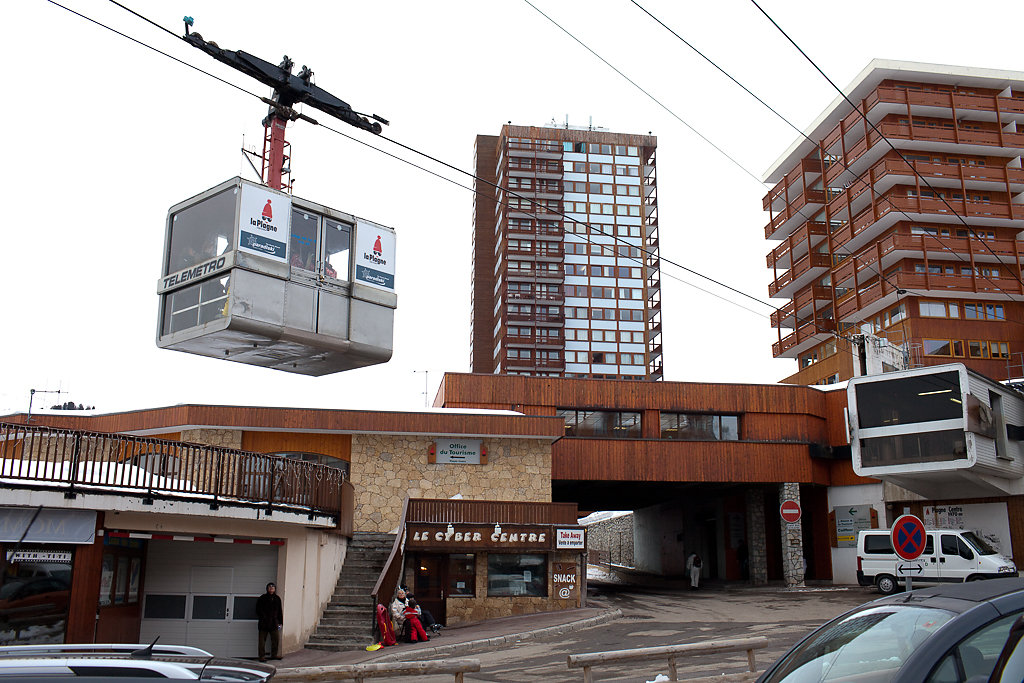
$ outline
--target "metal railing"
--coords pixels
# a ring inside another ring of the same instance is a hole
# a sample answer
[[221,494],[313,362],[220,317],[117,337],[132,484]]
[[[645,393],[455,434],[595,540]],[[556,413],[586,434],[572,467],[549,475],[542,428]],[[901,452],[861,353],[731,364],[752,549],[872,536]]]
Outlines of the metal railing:
[[567,660],[567,668],[582,668],[585,683],[591,683],[593,679],[592,668],[598,665],[640,661],[667,660],[669,669],[669,680],[678,682],[677,667],[677,659],[692,656],[738,652],[746,652],[749,680],[754,680],[756,671],[754,650],[766,647],[768,643],[767,638],[763,636],[691,643],[675,645],[568,655]]
[[208,503],[213,509],[222,504],[265,507],[269,509],[294,509],[337,516],[340,527],[351,526],[353,496],[343,471],[320,464],[208,445],[112,433],[93,432],[0,422],[0,483],[5,485],[62,490],[67,498],[91,491]]

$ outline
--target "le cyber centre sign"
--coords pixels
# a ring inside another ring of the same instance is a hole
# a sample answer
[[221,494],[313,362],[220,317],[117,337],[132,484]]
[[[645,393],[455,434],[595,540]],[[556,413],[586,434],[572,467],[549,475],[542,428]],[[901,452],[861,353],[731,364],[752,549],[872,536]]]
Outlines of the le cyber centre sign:
[[569,549],[585,549],[585,530],[578,528],[556,528],[549,526],[520,526],[495,529],[495,525],[454,525],[450,527],[434,524],[409,524],[407,546],[424,549],[447,549],[451,548],[473,550],[527,549],[532,550]]

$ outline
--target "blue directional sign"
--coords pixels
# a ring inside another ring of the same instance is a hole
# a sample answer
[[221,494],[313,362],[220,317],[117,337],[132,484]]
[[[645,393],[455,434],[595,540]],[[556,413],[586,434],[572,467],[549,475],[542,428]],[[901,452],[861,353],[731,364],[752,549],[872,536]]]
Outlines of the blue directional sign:
[[916,516],[907,514],[899,517],[894,523],[891,530],[891,539],[894,550],[897,556],[904,560],[909,561],[917,559],[924,551],[927,538],[923,522]]

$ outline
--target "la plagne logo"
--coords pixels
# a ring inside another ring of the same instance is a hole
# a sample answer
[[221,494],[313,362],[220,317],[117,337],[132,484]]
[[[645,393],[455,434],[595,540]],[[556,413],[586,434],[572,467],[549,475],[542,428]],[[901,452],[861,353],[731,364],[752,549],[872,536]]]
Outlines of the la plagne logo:
[[273,218],[272,199],[267,199],[266,204],[263,208],[261,218],[250,217],[250,222],[253,227],[268,232],[278,232],[279,228],[273,224]]
[[363,253],[363,259],[371,263],[378,265],[387,265],[387,260],[383,257],[382,249],[381,236],[378,234],[372,248],[372,253]]

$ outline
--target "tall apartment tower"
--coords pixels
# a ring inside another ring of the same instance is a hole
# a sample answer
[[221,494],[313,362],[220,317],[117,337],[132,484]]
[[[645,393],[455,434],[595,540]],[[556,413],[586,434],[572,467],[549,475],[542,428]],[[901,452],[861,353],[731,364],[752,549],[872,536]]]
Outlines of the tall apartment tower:
[[764,237],[779,242],[766,257],[772,273],[769,296],[789,300],[772,315],[772,326],[779,329],[773,356],[798,359],[798,371],[783,382],[802,384],[827,384],[853,377],[864,360],[852,351],[883,339],[900,348],[909,367],[960,361],[995,380],[1021,376],[1024,341],[1024,288],[1021,265],[1024,223],[1024,73],[974,68],[874,60],[846,91],[857,110],[838,97],[770,169],[765,180],[775,184],[762,201],[770,215]]
[[477,181],[474,207],[471,364],[472,372],[545,376],[643,380],[662,380],[661,298],[655,158],[656,137],[568,127],[535,127],[504,125],[499,136],[478,135],[475,146],[475,172],[499,188]]

